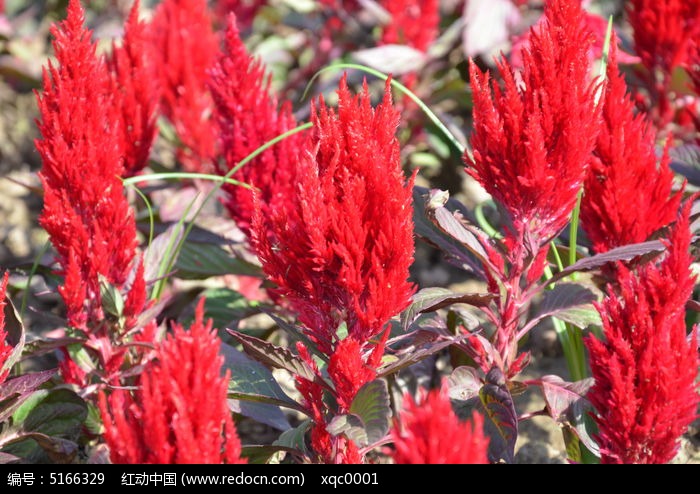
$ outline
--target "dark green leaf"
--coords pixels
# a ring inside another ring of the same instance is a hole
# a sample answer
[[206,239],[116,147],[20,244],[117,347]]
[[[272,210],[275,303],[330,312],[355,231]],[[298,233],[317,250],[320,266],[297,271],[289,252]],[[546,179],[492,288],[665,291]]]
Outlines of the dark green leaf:
[[401,313],[401,320],[404,331],[407,331],[411,323],[415,321],[419,314],[438,310],[453,304],[462,303],[471,305],[477,307],[483,307],[488,305],[493,300],[494,295],[486,293],[458,293],[445,288],[435,287],[423,288],[412,296],[411,303],[407,309]]
[[511,394],[508,389],[505,377],[500,369],[494,367],[486,374],[486,382],[479,392],[481,406],[479,411],[484,414],[485,422],[485,431],[490,437],[488,454],[490,462],[501,462],[512,463],[514,458],[514,449],[518,434],[518,420]]
[[102,304],[105,311],[109,314],[118,318],[122,317],[124,308],[124,300],[122,295],[118,288],[111,284],[106,277],[100,275],[100,289]]
[[242,457],[246,458],[249,464],[264,464],[268,462],[272,456],[281,451],[284,451],[291,454],[298,454],[298,452],[294,449],[283,446],[275,445],[249,445],[242,448]]
[[305,420],[296,427],[283,432],[279,437],[279,438],[272,443],[273,446],[280,446],[299,451],[303,455],[308,455],[308,449],[306,445],[305,437],[312,424],[311,420]]
[[222,344],[221,351],[225,360],[225,367],[231,371],[231,380],[229,384],[229,396],[234,400],[229,400],[229,404],[233,411],[241,414],[280,430],[286,430],[291,427],[278,405],[303,411],[303,407],[286,395],[267,368],[247,356],[230,345]]
[[350,407],[349,414],[335,417],[328,426],[328,431],[333,435],[344,434],[362,448],[380,441],[389,432],[391,413],[388,389],[385,381],[378,379],[366,384],[359,390]]
[[204,279],[214,276],[232,274],[255,276],[261,276],[261,271],[259,267],[241,259],[234,257],[233,254],[214,244],[203,244],[187,241],[183,245],[174,268],[177,277],[185,279]]
[[77,437],[87,416],[87,407],[83,399],[71,390],[65,389],[37,390],[23,405],[16,410],[12,417],[12,423],[14,427],[18,427],[25,432],[39,432],[47,435],[69,439],[73,439]]
[[210,288],[201,293],[200,297],[205,298],[205,312],[208,318],[213,319],[213,326],[217,328],[222,328],[230,326],[233,321],[243,319],[260,312],[260,302],[247,300],[242,294],[233,290],[222,288]]
[[67,389],[37,390],[16,410],[12,417],[11,422],[14,440],[3,447],[4,452],[17,456],[31,463],[50,461],[56,463],[67,463],[72,461],[77,451],[77,446],[74,441],[78,438],[87,415],[86,403],[75,393]]

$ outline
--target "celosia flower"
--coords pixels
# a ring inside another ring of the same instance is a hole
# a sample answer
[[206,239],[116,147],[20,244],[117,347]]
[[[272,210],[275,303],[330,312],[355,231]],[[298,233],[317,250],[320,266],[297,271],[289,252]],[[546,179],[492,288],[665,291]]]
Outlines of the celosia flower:
[[689,56],[692,40],[700,38],[700,0],[633,0],[627,4],[628,19],[633,29],[635,49],[647,70],[646,77],[651,94],[653,107],[649,110],[658,126],[663,126],[672,120],[674,112],[673,97],[670,93],[671,83],[674,69],[685,64]]
[[[269,79],[261,62],[249,55],[239,36],[235,19],[231,15],[225,37],[225,52],[211,71],[210,86],[214,100],[218,122],[221,132],[221,147],[226,161],[218,169],[222,175],[236,166],[240,161],[265,143],[296,126],[289,103],[285,103],[278,110],[278,103],[269,86]],[[295,134],[283,140],[267,150],[233,174],[232,178],[256,187],[258,199],[264,216],[268,216],[271,211],[286,209],[286,203],[293,194],[296,184],[294,179],[295,165],[304,151],[305,137],[300,134]],[[253,212],[252,190],[228,184],[223,186],[228,195],[225,205],[239,227],[248,235]]]
[[430,0],[418,2],[403,0],[382,0],[382,5],[391,16],[391,22],[384,27],[381,40],[383,44],[404,44],[423,52],[428,49],[437,36],[440,18],[439,13],[439,2],[435,0]]
[[[70,0],[67,19],[52,28],[57,66],[50,64],[44,72],[43,91],[37,98],[41,119],[38,123],[42,138],[35,143],[44,163],[40,175],[44,189],[44,208],[40,218],[41,225],[46,229],[57,252],[65,283],[59,290],[67,306],[68,325],[86,330],[89,321],[100,322],[103,318],[100,290],[100,277],[120,289],[124,288],[132,270],[136,244],[135,218],[125,197],[120,177],[123,171],[119,136],[121,120],[113,104],[108,70],[104,60],[96,56],[95,47],[90,38],[91,32],[83,27],[83,12],[79,0]],[[142,309],[145,287],[143,283],[135,282],[127,300],[129,307],[136,311],[132,316]]]
[[635,104],[627,94],[625,81],[617,66],[615,41],[614,37],[607,72],[607,82],[601,103],[603,107],[603,124],[599,133],[590,172],[586,180],[581,208],[582,225],[596,252],[600,253],[624,245],[645,241],[655,232],[675,219],[680,201],[681,193],[671,194],[674,176],[668,165],[668,157],[665,153],[658,166],[655,147],[656,133],[643,114],[635,114]]
[[460,422],[452,408],[446,387],[423,393],[417,402],[408,393],[404,399],[404,407],[400,414],[399,419],[395,420],[391,435],[394,447],[390,454],[396,464],[488,464],[487,452],[489,440],[483,433],[483,418],[477,412],[473,416],[472,421]]
[[5,318],[6,296],[6,291],[9,277],[9,273],[6,271],[0,283],[0,384],[2,384],[6,379],[9,373],[9,368],[3,371],[3,367],[12,352],[13,348],[7,341],[7,333],[5,330]]
[[507,233],[514,244],[523,244],[532,256],[566,225],[587,170],[597,131],[598,117],[594,103],[594,87],[589,76],[588,50],[592,42],[592,35],[586,28],[579,0],[552,0],[546,4],[544,25],[538,30],[532,30],[529,48],[523,51],[523,69],[520,82],[504,58],[497,63],[504,82],[504,89],[495,87],[492,97],[488,75],[482,74],[472,62],[470,71],[473,91],[474,110],[473,159],[466,155],[467,170],[508,212],[512,224]]
[[634,43],[636,52],[640,56],[645,67],[652,73],[660,69],[665,76],[670,76],[674,68],[682,65],[686,62],[692,40],[697,38],[700,34],[700,0],[667,0],[663,1],[649,0],[631,0],[627,5],[628,19],[633,29]]
[[271,210],[269,218],[257,213],[253,221],[253,244],[268,277],[278,285],[277,293],[285,296],[312,338],[323,353],[330,356],[338,343],[337,328],[346,321],[349,335],[361,343],[380,333],[389,319],[406,307],[414,287],[406,280],[413,255],[411,193],[412,180],[406,181],[401,168],[398,142],[394,134],[398,123],[398,116],[391,103],[390,89],[387,84],[383,102],[373,111],[366,85],[361,96],[352,97],[344,77],[340,83],[338,112],[326,107],[322,99],[312,113],[315,151],[300,159],[296,176],[297,186],[286,210]]
[[156,120],[157,116],[158,96],[156,75],[149,57],[146,25],[138,20],[140,1],[136,0],[133,5],[125,27],[123,40],[121,46],[113,45],[113,53],[108,61],[112,75],[112,92],[116,105],[121,112],[123,124],[121,128],[122,149],[124,156],[124,176],[131,176],[147,166],[150,150],[157,133]]
[[105,426],[105,439],[110,449],[111,460],[115,463],[147,463],[170,464],[197,463],[245,463],[240,457],[241,447],[227,404],[229,372],[222,374],[223,357],[219,354],[220,342],[210,320],[205,324],[203,320],[204,304],[202,299],[196,308],[194,321],[188,331],[178,324],[173,324],[173,333],[158,345],[155,357],[144,369],[139,379],[138,390],[132,393],[123,388],[115,389],[109,397],[100,393],[99,406]]
[[602,463],[665,463],[673,458],[679,447],[679,438],[695,418],[699,398],[696,381],[699,362],[696,329],[687,337],[685,319],[685,305],[692,293],[695,280],[691,273],[689,214],[690,200],[681,213],[668,241],[665,256],[660,262],[642,265],[636,274],[621,265],[617,271],[616,288],[609,287],[609,295],[597,308],[603,320],[604,342],[591,335],[586,341],[595,383],[588,396],[598,412],[594,417],[600,430],[597,439],[600,446]]
[[[413,255],[411,198],[412,180],[405,180],[400,164],[398,143],[395,134],[399,116],[393,106],[388,82],[383,102],[374,110],[371,106],[367,85],[360,96],[351,95],[344,76],[339,87],[338,112],[327,107],[322,99],[312,110],[313,134],[311,138],[311,151],[297,156],[293,193],[265,216],[258,205],[253,218],[252,242],[268,277],[278,285],[276,294],[284,296],[321,352],[329,357],[328,375],[331,380],[338,413],[346,413],[359,389],[374,378],[382,357],[387,334],[378,337],[390,319],[408,305],[414,287],[406,280]],[[333,463],[356,463],[363,460],[357,445],[343,435],[330,436],[326,422],[335,414],[324,405],[322,386],[316,382],[297,377],[297,385],[312,421],[311,445],[318,461]],[[299,354],[320,377],[320,373],[303,346],[298,345]],[[338,334],[341,323],[346,325],[348,334],[344,339]]]
[[160,84],[162,112],[172,123],[185,149],[181,150],[180,157],[186,169],[196,171],[209,171],[212,167],[212,163],[217,154],[217,139],[218,131],[212,113],[212,99],[207,86],[208,72],[219,56],[219,41],[213,30],[212,21],[206,0],[165,0],[157,7],[150,25],[152,51]]

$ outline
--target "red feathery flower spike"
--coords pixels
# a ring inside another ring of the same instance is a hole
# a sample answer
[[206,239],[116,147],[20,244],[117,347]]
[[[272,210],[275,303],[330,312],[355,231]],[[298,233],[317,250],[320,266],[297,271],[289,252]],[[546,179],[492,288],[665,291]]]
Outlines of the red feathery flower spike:
[[[39,221],[47,231],[56,250],[65,280],[59,290],[66,304],[69,325],[85,329],[89,321],[101,321],[103,317],[100,290],[100,277],[118,288],[124,287],[132,270],[136,244],[136,232],[133,214],[125,197],[120,176],[123,171],[120,141],[121,121],[113,103],[108,69],[103,59],[97,58],[90,31],[83,27],[84,15],[79,0],[70,0],[67,19],[52,28],[57,66],[50,64],[44,72],[43,92],[37,95],[41,119],[38,123],[42,138],[35,143],[44,163],[40,175],[44,189],[44,208]],[[129,293],[129,307],[140,310],[135,300],[145,300],[143,283],[133,283],[139,293]]]
[[267,276],[278,285],[278,293],[285,296],[322,352],[330,356],[338,343],[337,329],[341,322],[346,322],[349,335],[362,344],[380,333],[389,319],[406,307],[415,288],[407,281],[409,267],[413,258],[411,180],[407,182],[400,167],[398,142],[395,135],[399,116],[392,106],[389,84],[386,88],[384,100],[375,110],[371,108],[367,86],[359,96],[352,96],[343,77],[340,86],[337,112],[327,107],[322,99],[312,112],[315,152],[300,159],[296,176],[297,186],[286,210],[271,211],[269,218],[257,213],[253,221],[253,243]]
[[135,0],[125,26],[124,37],[121,46],[113,45],[113,53],[108,61],[112,74],[112,91],[116,104],[121,111],[123,124],[121,128],[122,147],[124,155],[124,175],[128,176],[136,174],[147,165],[151,147],[157,134],[156,120],[159,96],[156,77],[149,55],[146,25],[138,20],[140,1]]
[[633,30],[635,49],[647,70],[646,78],[650,89],[654,107],[650,110],[657,124],[663,126],[672,120],[674,111],[670,91],[674,69],[687,63],[693,41],[700,38],[700,0],[633,0],[627,3],[628,18]]
[[212,114],[213,104],[207,85],[208,73],[219,56],[219,41],[214,31],[206,0],[165,0],[157,7],[150,25],[152,51],[160,84],[162,112],[172,123],[185,149],[181,150],[180,158],[186,169],[194,171],[210,171],[217,152],[217,142],[218,130]]
[[193,463],[246,463],[240,458],[241,447],[227,402],[229,371],[222,375],[223,358],[219,353],[220,341],[212,327],[212,322],[203,323],[204,304],[202,299],[196,308],[195,319],[188,331],[178,324],[173,324],[173,333],[158,345],[155,357],[145,368],[140,377],[139,388],[134,394],[124,389],[115,389],[108,398],[101,392],[99,399],[99,406],[105,426],[105,439],[109,447],[112,463],[140,463],[176,464]]
[[699,363],[697,333],[695,328],[688,337],[685,322],[685,306],[692,293],[695,281],[691,271],[689,214],[691,205],[689,200],[681,213],[667,243],[665,257],[659,262],[642,265],[636,274],[621,265],[617,271],[616,288],[609,286],[609,296],[597,307],[602,317],[605,336],[604,342],[591,335],[586,341],[590,356],[591,368],[595,383],[588,396],[598,412],[594,417],[599,427],[598,437],[603,463],[666,463],[673,458],[679,447],[679,438],[695,418],[699,398],[696,381]]
[[425,53],[438,35],[438,25],[440,20],[439,11],[439,2],[435,0],[430,0],[418,2],[403,0],[383,0],[382,5],[391,16],[391,22],[382,30],[382,44],[405,44]]
[[592,243],[594,250],[599,253],[624,245],[645,241],[656,231],[672,222],[676,217],[681,197],[681,193],[671,194],[674,174],[669,167],[669,160],[665,152],[658,166],[655,147],[656,133],[643,114],[635,114],[635,104],[626,93],[627,89],[624,78],[617,67],[615,37],[613,43],[607,71],[607,83],[602,101],[603,111],[603,124],[599,133],[590,172],[586,180],[581,208],[582,226]]
[[489,440],[483,433],[483,417],[475,412],[471,422],[460,422],[452,408],[446,387],[443,388],[421,393],[421,397],[416,402],[409,394],[405,395],[403,409],[391,432],[394,449],[390,452],[396,464],[488,464],[487,452]]
[[546,3],[544,26],[537,30],[531,30],[529,47],[523,51],[523,70],[518,78],[504,58],[497,63],[504,82],[504,88],[495,87],[492,97],[488,74],[482,74],[473,62],[470,69],[474,104],[474,132],[472,136],[473,156],[465,155],[467,171],[508,211],[512,225],[507,232],[514,244],[525,244],[533,255],[566,225],[587,171],[599,121],[594,102],[594,88],[589,75],[588,51],[592,43],[592,35],[585,27],[584,16],[578,0],[552,0]]
[[[221,132],[221,146],[226,163],[218,169],[222,176],[236,166],[240,161],[265,143],[296,126],[296,122],[291,113],[291,105],[286,102],[278,110],[278,103],[270,88],[270,81],[261,62],[249,55],[239,36],[235,18],[230,16],[225,37],[225,52],[211,71],[210,86],[214,100],[218,122]],[[288,203],[293,195],[296,184],[294,177],[296,164],[305,148],[305,136],[295,134],[283,140],[267,150],[233,174],[232,178],[255,187],[263,216],[269,216],[271,211],[289,209]],[[253,214],[253,200],[252,191],[243,187],[226,184],[222,187],[228,194],[225,206],[240,228],[248,235]]]

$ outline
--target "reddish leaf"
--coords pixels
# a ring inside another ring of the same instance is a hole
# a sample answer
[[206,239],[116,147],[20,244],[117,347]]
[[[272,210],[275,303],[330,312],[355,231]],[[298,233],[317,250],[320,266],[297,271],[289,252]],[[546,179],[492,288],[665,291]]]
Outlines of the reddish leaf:
[[485,431],[490,436],[489,449],[489,460],[493,462],[505,461],[507,463],[512,463],[514,459],[514,451],[518,433],[518,420],[511,394],[508,389],[504,375],[498,367],[494,367],[486,374],[486,382],[479,392],[480,400],[480,412],[485,416]]

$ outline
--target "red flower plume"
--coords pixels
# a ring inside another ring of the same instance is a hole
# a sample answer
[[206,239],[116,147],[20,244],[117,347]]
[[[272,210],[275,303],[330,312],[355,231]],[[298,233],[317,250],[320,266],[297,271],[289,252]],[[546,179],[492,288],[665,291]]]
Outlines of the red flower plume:
[[417,402],[409,395],[405,396],[403,409],[391,432],[394,448],[391,454],[396,464],[488,464],[487,452],[489,440],[483,433],[483,417],[476,412],[471,422],[460,422],[452,408],[446,387],[444,387],[427,393],[423,392]]
[[[279,109],[276,97],[272,93],[264,65],[258,60],[249,55],[239,36],[235,18],[231,15],[225,37],[225,52],[211,71],[210,86],[214,100],[218,122],[221,132],[221,146],[225,159],[225,164],[219,168],[219,173],[224,174],[236,166],[240,161],[265,143],[296,126],[289,103],[285,103]],[[232,178],[255,187],[263,215],[268,216],[272,211],[287,209],[296,184],[294,180],[295,166],[305,148],[305,136],[295,134],[279,142],[234,173]],[[253,199],[251,189],[227,184],[222,187],[228,194],[225,206],[240,228],[248,235],[253,212]]]
[[[67,19],[52,28],[57,66],[50,64],[44,72],[42,93],[37,97],[41,119],[38,123],[42,138],[35,143],[44,163],[40,175],[44,189],[44,208],[39,221],[47,231],[56,250],[65,279],[60,291],[67,307],[69,325],[84,329],[89,321],[101,321],[103,317],[100,290],[100,278],[119,288],[124,287],[132,270],[136,244],[136,232],[133,214],[125,197],[120,177],[123,171],[120,140],[121,120],[113,104],[109,72],[103,59],[97,57],[90,37],[92,33],[83,27],[84,19],[79,0],[70,0]],[[137,310],[135,300],[144,300],[143,293],[134,293],[130,306]],[[133,282],[139,292],[146,289],[143,283]]]
[[672,222],[676,217],[681,197],[681,193],[671,194],[674,174],[670,169],[668,157],[665,153],[658,166],[655,147],[656,133],[643,114],[635,114],[633,101],[626,93],[627,88],[624,79],[617,67],[615,37],[613,43],[608,68],[607,84],[601,104],[603,108],[603,124],[599,133],[590,172],[586,180],[581,208],[582,225],[596,252],[600,253],[624,245],[645,241],[656,231]]
[[209,171],[217,154],[217,129],[215,120],[212,115],[213,107],[211,96],[207,86],[208,72],[219,57],[219,41],[213,30],[212,21],[206,0],[165,0],[156,8],[150,27],[152,55],[156,65],[161,92],[161,106],[163,114],[171,121],[183,146],[180,158],[187,169]]
[[173,332],[157,348],[155,357],[146,367],[140,377],[138,389],[134,394],[122,388],[114,390],[108,399],[102,392],[99,398],[99,406],[105,426],[105,438],[110,450],[111,460],[115,463],[155,463],[162,464],[207,463],[245,463],[240,459],[241,447],[227,404],[229,372],[222,374],[223,357],[219,354],[220,342],[211,322],[203,323],[204,300],[197,307],[194,321],[188,331],[178,324],[173,324]]
[[687,336],[685,320],[685,306],[692,293],[695,280],[691,273],[689,214],[690,201],[682,211],[668,241],[665,256],[660,262],[642,265],[636,274],[621,265],[617,271],[616,288],[609,287],[609,296],[597,307],[602,317],[605,341],[590,336],[586,342],[590,355],[591,368],[595,383],[588,396],[597,411],[595,418],[599,428],[598,440],[603,463],[666,463],[673,458],[678,449],[678,440],[695,418],[699,398],[696,381],[699,362],[696,328]]
[[599,122],[594,103],[594,89],[589,74],[588,51],[593,41],[578,0],[552,0],[546,3],[544,26],[530,32],[530,44],[523,52],[523,71],[517,75],[504,59],[498,62],[499,71],[504,81],[503,89],[496,87],[492,96],[489,75],[481,73],[472,62],[470,71],[473,91],[474,108],[473,159],[466,155],[467,171],[508,211],[512,225],[507,233],[515,244],[526,244],[534,256],[539,247],[546,244],[566,225],[587,170]]
[[138,172],[147,165],[151,147],[157,133],[156,123],[158,100],[157,81],[149,55],[146,25],[138,20],[140,1],[135,0],[126,23],[122,46],[113,45],[113,53],[108,61],[112,74],[112,91],[116,105],[121,112],[123,124],[121,128],[122,147],[124,155],[124,175],[129,176]]
[[407,280],[408,270],[413,258],[411,180],[407,184],[400,165],[398,141],[394,135],[399,118],[391,103],[391,95],[387,84],[384,100],[376,109],[372,109],[367,87],[360,96],[352,96],[343,77],[340,87],[337,112],[327,107],[322,99],[313,113],[315,151],[298,161],[297,186],[286,210],[271,211],[269,218],[257,213],[253,222],[253,243],[267,276],[278,285],[278,293],[285,296],[322,352],[330,356],[338,342],[336,331],[341,322],[346,322],[349,335],[361,343],[380,333],[390,318],[405,308],[414,289]]

